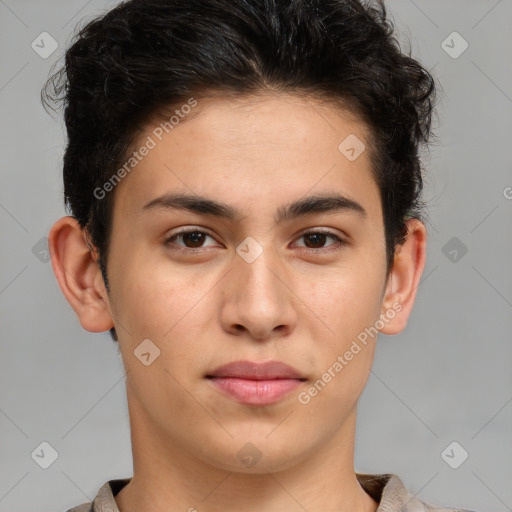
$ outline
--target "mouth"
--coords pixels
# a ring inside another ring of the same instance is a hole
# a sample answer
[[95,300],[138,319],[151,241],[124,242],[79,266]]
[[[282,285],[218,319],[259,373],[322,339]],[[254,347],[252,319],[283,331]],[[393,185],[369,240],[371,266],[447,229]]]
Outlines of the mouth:
[[255,362],[247,361],[236,361],[220,367],[205,376],[217,390],[243,404],[259,406],[270,405],[278,402],[297,388],[303,384],[307,379],[292,367],[284,363],[276,361]]

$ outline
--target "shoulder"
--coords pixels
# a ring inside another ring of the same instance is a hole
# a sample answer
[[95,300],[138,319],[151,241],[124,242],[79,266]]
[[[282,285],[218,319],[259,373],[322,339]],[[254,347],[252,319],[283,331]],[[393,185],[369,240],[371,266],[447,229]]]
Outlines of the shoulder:
[[102,485],[92,502],[83,503],[65,511],[67,512],[119,512],[114,496],[132,479],[130,478],[109,480]]
[[92,512],[92,504],[90,501],[89,503],[85,503],[74,507],[70,509],[66,510],[66,512]]
[[459,508],[441,507],[425,502],[409,493],[401,479],[396,474],[362,474],[358,473],[357,477],[364,490],[377,501],[379,505],[376,512],[476,512],[471,510]]
[[[404,512],[475,512],[471,510],[459,508],[438,506],[422,500],[413,495],[410,494],[401,480],[397,475],[391,475],[389,480],[385,488],[388,492],[390,499],[395,498],[400,505],[399,511]],[[383,508],[382,512],[388,512],[388,509]],[[377,512],[381,512],[380,507]]]

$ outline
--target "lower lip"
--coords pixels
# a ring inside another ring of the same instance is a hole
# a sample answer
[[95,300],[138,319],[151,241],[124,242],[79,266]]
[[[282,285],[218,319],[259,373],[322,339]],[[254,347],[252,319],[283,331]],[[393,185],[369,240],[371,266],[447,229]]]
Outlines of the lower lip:
[[252,380],[239,378],[227,377],[218,377],[210,379],[213,384],[219,389],[244,404],[249,405],[269,405],[277,402],[301,385],[302,381],[295,379]]

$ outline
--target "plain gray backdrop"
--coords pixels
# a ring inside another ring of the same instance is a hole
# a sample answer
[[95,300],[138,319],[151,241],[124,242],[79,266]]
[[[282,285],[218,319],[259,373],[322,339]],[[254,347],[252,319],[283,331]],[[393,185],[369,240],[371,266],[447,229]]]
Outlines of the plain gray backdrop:
[[[433,124],[440,141],[425,156],[427,170],[425,194],[429,207],[427,263],[412,316],[403,334],[379,337],[373,371],[359,404],[355,467],[359,472],[399,474],[411,493],[430,503],[489,512],[512,510],[512,79],[510,51],[512,47],[512,1],[394,0],[386,2],[401,41],[410,41],[413,57],[418,58],[440,83],[438,115]],[[52,118],[41,107],[39,93],[54,61],[60,60],[76,26],[118,3],[104,0],[0,0],[0,60],[1,156],[0,222],[2,246],[0,268],[0,511],[44,512],[61,511],[92,499],[104,481],[133,475],[123,367],[115,345],[107,334],[85,332],[58,287],[48,257],[46,237],[53,223],[66,213],[63,206],[62,161],[65,138],[61,113]],[[54,449],[57,457],[47,469],[41,468],[41,449],[50,457]]]

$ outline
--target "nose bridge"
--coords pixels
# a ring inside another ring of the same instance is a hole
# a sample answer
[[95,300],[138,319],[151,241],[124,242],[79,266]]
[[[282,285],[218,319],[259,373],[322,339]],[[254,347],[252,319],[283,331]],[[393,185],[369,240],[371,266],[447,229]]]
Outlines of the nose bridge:
[[231,329],[236,326],[239,331],[241,325],[256,338],[267,338],[275,328],[285,326],[290,327],[295,320],[295,315],[291,298],[292,293],[286,283],[283,267],[274,249],[270,246],[264,247],[253,239],[246,239],[237,248],[237,254],[230,282],[226,307],[223,315],[226,328]]
[[263,299],[270,301],[278,299],[284,293],[281,274],[283,273],[274,249],[269,243],[265,248],[258,242],[253,239],[245,240],[237,249],[240,261],[237,262],[237,272],[240,276],[241,296],[243,295],[247,298],[256,300]]

